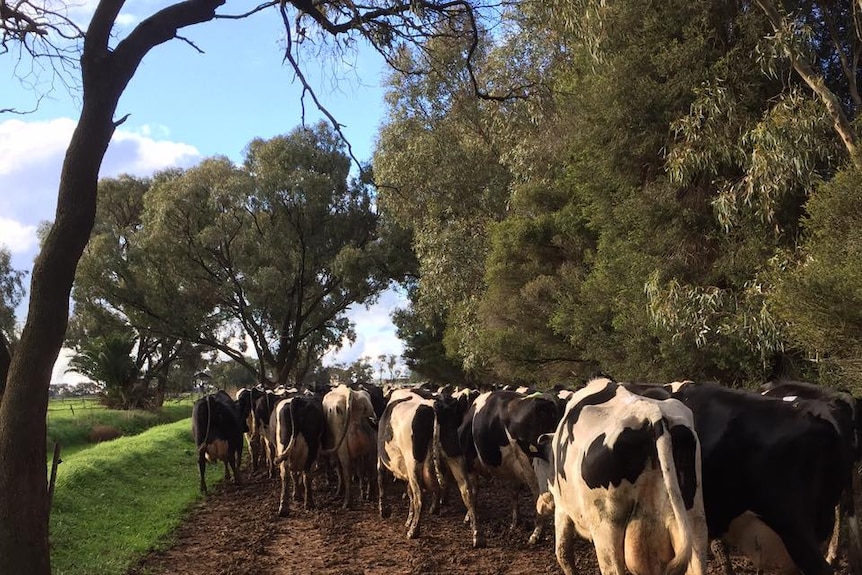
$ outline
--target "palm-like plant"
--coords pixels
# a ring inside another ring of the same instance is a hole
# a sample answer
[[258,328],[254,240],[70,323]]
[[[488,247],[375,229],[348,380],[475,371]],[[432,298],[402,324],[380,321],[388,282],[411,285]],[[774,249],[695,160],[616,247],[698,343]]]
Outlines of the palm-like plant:
[[127,409],[133,407],[133,389],[138,371],[131,353],[136,341],[132,334],[116,333],[109,335],[95,338],[80,345],[75,354],[70,360],[67,371],[74,371],[87,377],[104,387],[106,403]]

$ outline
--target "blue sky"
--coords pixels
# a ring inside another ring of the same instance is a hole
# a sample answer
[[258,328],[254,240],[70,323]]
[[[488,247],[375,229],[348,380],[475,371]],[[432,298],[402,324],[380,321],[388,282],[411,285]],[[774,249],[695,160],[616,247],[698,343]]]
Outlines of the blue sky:
[[[206,53],[202,54],[178,39],[155,48],[144,61],[120,101],[116,118],[129,114],[128,120],[118,128],[104,161],[100,176],[107,177],[128,173],[144,176],[167,166],[191,166],[204,157],[219,154],[240,162],[246,144],[255,137],[267,138],[290,131],[302,122],[301,87],[290,68],[282,63],[283,33],[278,12],[271,10],[244,20],[215,21],[184,30],[181,34]],[[78,115],[79,95],[58,85],[43,98],[34,113],[24,115],[0,114],[0,242],[12,251],[13,268],[30,271],[37,249],[36,228],[40,221],[53,220],[56,203],[57,186],[63,155]],[[339,120],[358,160],[369,160],[378,128],[383,119],[383,62],[374,52],[359,44],[358,51],[320,55],[316,46],[304,46],[305,73],[325,107]],[[359,336],[354,345],[329,358],[327,362],[350,362],[359,357],[402,353],[403,347],[395,336],[388,314],[404,302],[398,294],[388,291],[372,309],[356,308],[350,311]],[[47,92],[50,74],[20,82],[19,77],[27,64],[7,55],[0,55],[0,108],[32,109],[38,95]],[[163,4],[145,0],[129,4],[142,13],[124,12],[119,20],[130,27]],[[321,118],[310,98],[305,98],[306,122],[311,124]],[[55,368],[55,381],[75,379],[63,374],[65,352]],[[19,321],[26,315],[26,302],[18,310]],[[86,4],[80,8],[81,23],[87,18]],[[117,27],[117,35],[122,38],[130,28]],[[40,82],[35,91],[30,85],[33,80]]]

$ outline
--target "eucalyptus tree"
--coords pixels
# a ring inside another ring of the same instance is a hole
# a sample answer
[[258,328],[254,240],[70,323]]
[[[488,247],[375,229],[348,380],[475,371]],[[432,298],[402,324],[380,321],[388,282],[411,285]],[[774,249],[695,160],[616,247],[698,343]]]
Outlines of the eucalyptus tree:
[[[287,136],[251,142],[243,167],[234,167],[222,159],[211,160],[152,191],[145,215],[143,248],[152,263],[165,262],[145,292],[165,295],[151,306],[146,300],[134,315],[140,322],[157,315],[153,330],[174,335],[219,351],[241,363],[245,361],[245,344],[249,342],[256,358],[258,378],[284,383],[300,364],[306,366],[353,331],[344,313],[349,305],[370,300],[388,284],[389,278],[380,272],[376,223],[369,186],[349,177],[350,161],[335,133],[321,124],[311,130],[298,129]],[[179,242],[164,242],[165,237],[176,238]]]
[[76,317],[106,320],[110,315],[141,333],[141,346],[162,343],[160,359],[176,358],[170,352],[182,344],[201,347],[229,357],[253,373],[257,381],[287,383],[289,377],[301,380],[327,350],[355,336],[345,313],[349,305],[371,301],[388,285],[393,268],[382,260],[388,253],[388,243],[379,238],[370,186],[350,175],[350,160],[337,134],[322,123],[311,129],[299,128],[284,136],[249,143],[244,164],[237,166],[225,158],[210,158],[190,170],[161,173],[148,182],[126,177],[102,182],[98,223],[81,263],[75,289]]
[[[475,345],[476,299],[483,287],[483,263],[488,247],[488,225],[504,215],[508,190],[508,173],[499,160],[499,152],[494,145],[492,127],[499,109],[496,100],[477,99],[472,86],[472,74],[462,73],[464,53],[455,46],[440,41],[426,44],[424,51],[402,52],[396,70],[424,68],[433,71],[425,76],[395,72],[390,75],[387,97],[389,118],[380,133],[373,164],[382,213],[412,233],[412,246],[416,259],[416,273],[409,288],[410,307],[395,316],[403,335],[418,329],[429,335],[435,318],[445,318],[447,349],[453,360],[468,370],[484,370],[484,359]],[[477,50],[476,70],[483,81],[482,69],[487,58],[483,42]]]
[[[183,29],[218,19],[238,19],[261,11],[281,19],[285,26],[285,57],[312,98],[319,104],[316,94],[308,89],[298,55],[307,47],[314,51],[327,39],[347,49],[360,37],[390,61],[405,43],[420,44],[429,37],[475,37],[477,8],[470,0],[371,1],[362,5],[338,0],[311,3],[306,0],[268,1],[253,7],[238,7],[235,13],[225,12],[226,0],[186,0],[166,5],[141,20],[124,36],[114,29],[125,3],[121,0],[98,0],[87,25],[82,27],[69,17],[64,3],[36,1],[15,4],[3,3],[0,12],[0,42],[7,57],[18,57],[25,61],[53,58],[56,70],[81,89],[81,114],[67,150],[60,176],[56,216],[33,268],[28,317],[10,365],[0,415],[0,492],[16,496],[0,498],[0,572],[50,574],[45,446],[48,391],[52,367],[59,354],[67,325],[70,292],[78,263],[93,226],[96,208],[98,173],[111,137],[126,116],[115,119],[119,100],[146,55],[158,45],[176,39],[188,41],[182,34]],[[469,55],[474,45],[468,41],[466,48]],[[19,70],[33,69],[25,63]]]

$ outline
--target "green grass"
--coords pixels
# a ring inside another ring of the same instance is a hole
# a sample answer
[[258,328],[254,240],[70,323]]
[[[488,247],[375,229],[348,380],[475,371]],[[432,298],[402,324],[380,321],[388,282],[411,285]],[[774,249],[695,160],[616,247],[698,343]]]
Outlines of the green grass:
[[198,474],[189,419],[155,427],[138,435],[99,444],[64,459],[59,469],[51,515],[52,572],[56,575],[116,575],[124,573],[144,553],[167,545],[169,535],[181,521],[188,506],[200,497]]
[[186,399],[179,401],[166,401],[160,411],[156,412],[137,410],[130,411],[107,409],[94,398],[53,400],[49,403],[47,421],[48,447],[48,457],[53,456],[53,442],[59,442],[61,446],[61,456],[64,460],[69,456],[90,446],[90,433],[95,425],[102,425],[114,427],[124,436],[136,435],[151,427],[187,418],[191,415],[192,399]]

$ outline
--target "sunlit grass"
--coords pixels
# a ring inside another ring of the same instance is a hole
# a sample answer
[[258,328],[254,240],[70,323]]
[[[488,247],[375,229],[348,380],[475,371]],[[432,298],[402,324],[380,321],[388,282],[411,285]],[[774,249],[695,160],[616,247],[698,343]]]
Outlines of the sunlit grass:
[[51,542],[53,574],[58,575],[78,575],[123,574],[140,555],[168,543],[166,538],[181,521],[185,510],[200,496],[190,419],[185,419],[174,423],[155,427],[138,435],[98,444],[73,455],[64,457],[59,469],[51,515]]

